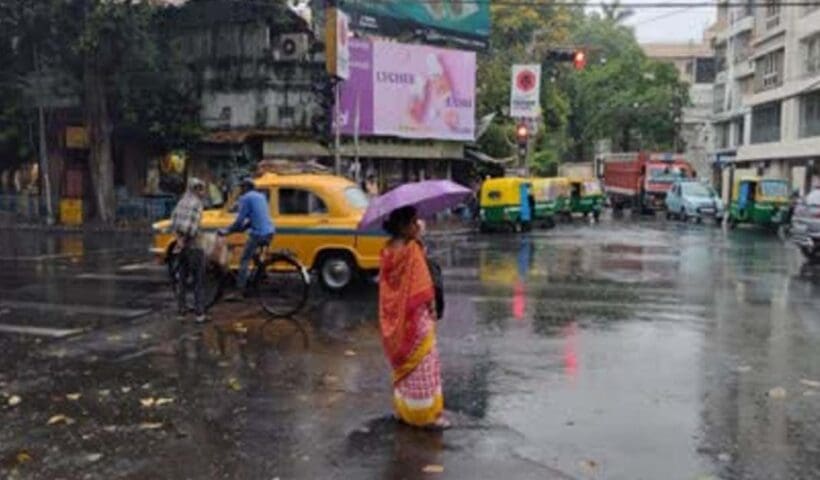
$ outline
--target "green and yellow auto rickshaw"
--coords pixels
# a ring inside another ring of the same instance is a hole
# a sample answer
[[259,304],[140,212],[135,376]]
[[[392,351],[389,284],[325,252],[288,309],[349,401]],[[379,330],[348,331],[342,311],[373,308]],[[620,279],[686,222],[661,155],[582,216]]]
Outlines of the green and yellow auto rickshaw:
[[597,223],[604,204],[604,195],[600,183],[597,179],[589,178],[570,178],[570,195],[569,199],[570,211],[572,214],[581,213],[585,218],[591,214]]
[[569,178],[563,177],[551,177],[547,179],[550,181],[550,187],[553,191],[555,196],[555,213],[556,217],[563,218],[568,220],[571,216],[571,205],[570,201],[571,185]]
[[789,186],[786,180],[770,178],[750,177],[736,179],[733,186],[731,204],[730,204],[728,221],[730,226],[734,227],[742,223],[748,223],[777,229],[781,224],[789,221]]
[[557,211],[559,194],[558,187],[552,178],[531,178],[530,182],[532,186],[532,195],[534,199],[533,218],[534,223],[548,228],[555,227],[555,216]]
[[493,178],[485,180],[481,187],[480,196],[480,230],[484,232],[503,229],[519,232],[530,229],[532,221],[532,214],[535,202],[531,192],[531,184],[527,179],[516,177],[505,177],[503,178]]

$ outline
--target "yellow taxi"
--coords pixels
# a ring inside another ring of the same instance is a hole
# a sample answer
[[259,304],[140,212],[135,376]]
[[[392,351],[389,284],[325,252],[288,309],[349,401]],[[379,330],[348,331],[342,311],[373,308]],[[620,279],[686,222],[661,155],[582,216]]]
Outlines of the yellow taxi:
[[[253,180],[257,189],[268,197],[271,216],[276,228],[272,249],[288,249],[297,256],[301,263],[314,270],[323,286],[332,291],[341,291],[348,287],[359,274],[374,273],[379,269],[379,254],[387,239],[386,234],[380,231],[358,231],[357,227],[368,205],[368,197],[357,185],[345,178],[331,175],[311,174],[280,175],[267,173]],[[207,210],[203,213],[202,228],[207,232],[230,226],[235,217],[236,210],[234,197],[224,208]],[[166,219],[153,224],[154,238],[151,252],[161,260],[166,257],[175,239],[170,230],[170,220]],[[231,255],[230,266],[237,269],[246,235],[238,232],[227,237]]]

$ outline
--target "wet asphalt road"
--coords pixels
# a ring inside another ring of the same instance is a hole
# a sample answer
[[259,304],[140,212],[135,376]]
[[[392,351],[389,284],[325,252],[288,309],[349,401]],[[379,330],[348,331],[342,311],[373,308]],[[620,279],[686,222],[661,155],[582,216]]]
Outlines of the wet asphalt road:
[[447,309],[439,330],[446,404],[456,428],[441,434],[413,430],[390,421],[390,381],[377,334],[375,287],[364,285],[342,298],[315,293],[309,311],[297,322],[266,322],[255,305],[221,304],[214,309],[212,325],[202,328],[176,321],[162,270],[146,262],[147,238],[133,235],[75,235],[0,230],[0,478],[85,478],[414,479],[418,478],[521,479],[820,479],[820,271],[804,267],[797,251],[766,232],[744,229],[727,233],[713,227],[624,218],[591,225],[577,223],[527,235],[450,236],[431,238],[433,253],[445,266]]

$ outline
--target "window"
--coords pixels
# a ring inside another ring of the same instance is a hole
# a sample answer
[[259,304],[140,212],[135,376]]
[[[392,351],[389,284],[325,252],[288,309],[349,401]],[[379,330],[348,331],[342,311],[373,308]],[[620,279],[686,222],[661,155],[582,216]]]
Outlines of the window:
[[727,122],[723,122],[721,123],[715,124],[716,138],[717,148],[721,149],[725,149],[730,147],[730,124]]
[[766,2],[765,21],[765,26],[766,30],[771,30],[779,27],[780,23],[780,5],[778,0],[770,0]]
[[775,88],[782,85],[783,77],[784,50],[780,49],[769,53],[759,58],[756,62],[755,76],[757,91],[761,91]]
[[789,190],[788,185],[785,181],[779,180],[763,180],[760,184],[760,191],[763,196],[768,197],[789,197]]
[[820,34],[817,34],[803,41],[804,61],[804,74],[812,75],[820,73]]
[[744,117],[741,117],[735,121],[734,139],[734,143],[736,146],[740,146],[744,144],[745,138],[745,121]]
[[684,194],[688,196],[697,197],[712,197],[712,194],[707,187],[702,184],[695,182],[690,182],[683,185],[682,186]]
[[780,140],[781,106],[780,102],[774,102],[752,108],[752,134],[751,143],[755,144],[760,143],[775,142]]
[[739,35],[733,39],[734,46],[733,53],[733,63],[738,64],[748,60],[750,51],[750,39],[751,37],[749,33],[745,33]]
[[316,195],[311,192],[306,190],[287,188],[279,188],[279,213],[283,215],[324,215],[328,213],[326,205],[324,201]]
[[362,189],[357,187],[348,187],[345,191],[345,197],[349,205],[353,208],[362,210],[366,209],[369,203],[369,199]]
[[720,113],[725,110],[724,106],[725,102],[726,84],[715,84],[713,92],[713,113]]
[[820,91],[817,91],[801,96],[799,101],[800,105],[800,116],[799,135],[801,138],[808,137],[820,136]]
[[[702,57],[696,59],[695,76],[695,83],[706,83],[710,84],[714,82],[716,75],[716,61],[714,57]],[[725,64],[725,57],[724,62]]]

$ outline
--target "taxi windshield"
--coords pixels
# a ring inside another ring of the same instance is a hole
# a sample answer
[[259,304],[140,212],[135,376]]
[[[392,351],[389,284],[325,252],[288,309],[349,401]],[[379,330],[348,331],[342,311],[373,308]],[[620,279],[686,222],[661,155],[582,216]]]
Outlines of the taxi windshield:
[[671,168],[657,168],[649,170],[650,178],[650,182],[667,183],[672,183],[677,180],[686,177],[685,173],[680,167],[673,167]]
[[761,194],[766,197],[787,197],[789,194],[788,187],[786,182],[778,180],[765,180],[760,183]]

